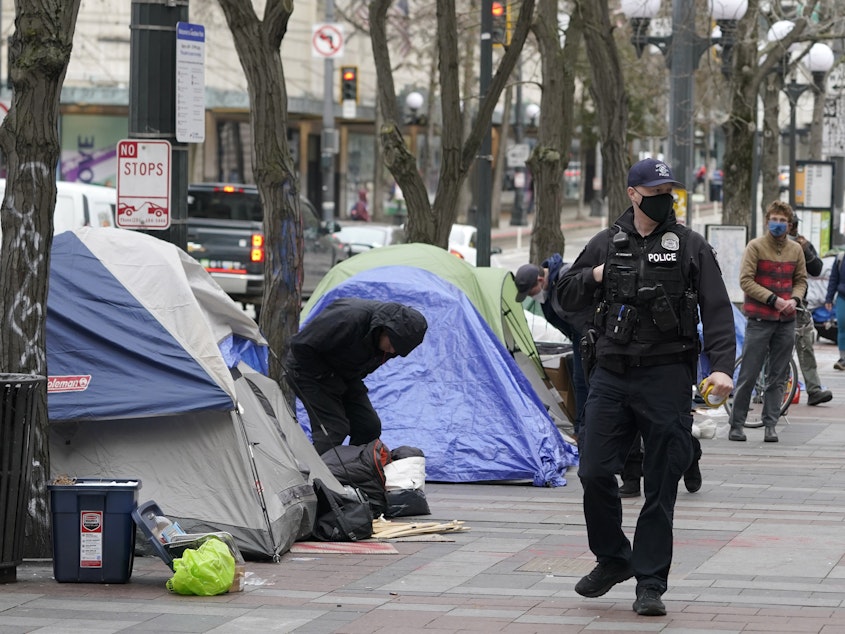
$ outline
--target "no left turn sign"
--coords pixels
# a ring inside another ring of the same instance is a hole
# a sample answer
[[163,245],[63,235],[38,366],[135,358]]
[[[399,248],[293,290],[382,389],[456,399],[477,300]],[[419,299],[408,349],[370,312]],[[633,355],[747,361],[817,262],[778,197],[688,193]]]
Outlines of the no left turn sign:
[[313,56],[324,59],[332,59],[342,57],[343,51],[343,29],[341,24],[333,23],[325,23],[321,24],[315,24],[312,29],[312,46]]

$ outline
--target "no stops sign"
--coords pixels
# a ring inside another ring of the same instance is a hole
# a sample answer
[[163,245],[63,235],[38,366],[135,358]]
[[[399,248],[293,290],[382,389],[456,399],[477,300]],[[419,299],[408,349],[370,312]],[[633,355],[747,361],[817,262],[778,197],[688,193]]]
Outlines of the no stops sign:
[[118,227],[127,228],[162,230],[170,227],[171,195],[171,144],[165,140],[158,141],[138,140],[121,140],[117,147],[118,162],[117,183],[117,216],[116,223]]

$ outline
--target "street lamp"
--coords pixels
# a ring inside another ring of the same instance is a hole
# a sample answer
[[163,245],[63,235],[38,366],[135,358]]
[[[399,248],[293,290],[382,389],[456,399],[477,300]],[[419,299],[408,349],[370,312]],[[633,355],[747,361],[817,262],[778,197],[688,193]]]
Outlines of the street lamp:
[[[834,65],[834,54],[831,48],[826,44],[817,42],[812,45],[804,57],[801,65],[811,74],[812,83],[798,83],[793,72],[789,83],[784,83],[783,90],[788,98],[790,109],[790,129],[789,159],[790,171],[789,194],[789,204],[794,210],[796,205],[795,187],[796,183],[796,114],[798,101],[802,94],[811,89],[817,95],[824,93],[824,80],[827,73]],[[780,21],[771,26],[766,38],[771,42],[783,39],[791,30],[794,25],[791,21]],[[785,82],[789,59],[785,58],[779,69],[781,79]],[[799,44],[791,44],[789,53],[795,52],[801,48]]]
[[416,91],[412,91],[405,97],[405,104],[410,114],[408,123],[410,124],[410,150],[416,160],[417,156],[417,142],[418,126],[420,121],[420,117],[418,113],[424,102],[424,98],[422,94]]
[[538,118],[540,113],[540,106],[533,103],[528,103],[525,108],[525,113],[528,118],[529,126],[532,127],[536,127],[538,122]]
[[722,72],[726,75],[730,73],[732,50],[737,22],[744,16],[747,9],[747,0],[709,0],[709,9],[711,17],[716,20],[719,28],[719,37],[700,37],[695,31],[695,0],[673,0],[672,33],[664,37],[648,36],[647,32],[651,19],[657,14],[661,0],[622,0],[621,9],[630,19],[633,30],[632,42],[639,57],[647,45],[654,45],[664,54],[670,73],[670,136],[669,159],[677,179],[690,185],[693,181],[692,169],[694,141],[693,134],[694,72],[698,66],[700,55],[712,45],[720,45],[722,49]]

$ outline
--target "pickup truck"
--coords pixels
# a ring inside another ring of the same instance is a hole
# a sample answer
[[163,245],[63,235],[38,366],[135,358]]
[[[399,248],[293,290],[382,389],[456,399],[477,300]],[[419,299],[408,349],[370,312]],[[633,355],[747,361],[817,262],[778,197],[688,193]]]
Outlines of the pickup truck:
[[[217,183],[199,183],[188,185],[188,217],[187,230],[188,252],[201,263],[226,293],[236,301],[254,306],[257,320],[263,298],[264,262],[263,212],[257,187],[253,185]],[[337,261],[343,259],[344,255],[331,234],[340,228],[336,222],[322,222],[312,203],[303,197],[300,202],[303,225],[304,243],[302,296],[309,297],[320,280]]]

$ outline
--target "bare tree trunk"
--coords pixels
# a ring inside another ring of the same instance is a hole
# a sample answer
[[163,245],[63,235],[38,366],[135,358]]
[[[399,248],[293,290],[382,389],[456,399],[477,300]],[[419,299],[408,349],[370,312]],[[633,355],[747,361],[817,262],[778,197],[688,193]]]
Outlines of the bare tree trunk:
[[[561,213],[563,202],[562,178],[570,141],[573,117],[574,73],[571,58],[567,59],[565,53],[573,49],[578,40],[577,36],[570,39],[568,32],[565,50],[561,48],[558,27],[558,0],[539,0],[536,20],[532,27],[536,37],[542,63],[542,90],[537,144],[527,162],[531,171],[535,197],[536,218],[532,232],[529,260],[538,264],[555,252],[563,253],[565,241],[561,228]],[[570,25],[571,35],[575,36],[578,22],[576,17]]]
[[771,47],[764,61],[760,63],[756,37],[760,8],[760,0],[749,0],[747,14],[737,23],[736,43],[732,51],[732,66],[729,101],[729,118],[725,125],[726,147],[723,165],[723,186],[724,196],[722,220],[724,224],[749,226],[752,194],[752,160],[754,148],[754,137],[757,127],[757,99],[759,90],[767,74],[779,64],[785,52],[791,44],[799,39],[806,27],[806,20],[802,18],[794,19],[794,27],[777,47]]
[[609,215],[613,217],[631,205],[626,193],[629,162],[627,144],[628,99],[618,53],[613,35],[613,27],[610,21],[607,0],[576,0],[577,10],[583,21],[584,37],[592,75],[591,91],[596,108],[600,136],[603,171],[603,193],[607,197]]
[[[763,187],[761,200],[758,202],[761,210],[765,210],[768,204],[779,197],[779,190],[777,180],[777,173],[779,160],[780,138],[780,129],[778,124],[779,112],[779,98],[782,81],[775,72],[767,76],[762,88],[763,104],[763,123],[762,135],[763,139],[760,163]],[[752,181],[751,186],[757,186]]]
[[[463,38],[463,47],[461,60],[462,82],[462,92],[465,96],[461,122],[462,136],[462,143],[466,141],[472,125],[473,115],[477,105],[476,98],[470,97],[478,92],[475,88],[477,83],[478,51],[478,43],[471,37]],[[470,222],[468,211],[474,202],[474,172],[472,168],[463,183],[458,194],[456,221],[461,217],[464,222]],[[476,15],[480,9],[478,0],[469,0],[469,10]]]
[[496,150],[492,181],[491,210],[491,227],[498,227],[500,223],[501,209],[501,201],[503,190],[503,180],[506,164],[506,154],[510,131],[511,106],[513,89],[512,85],[508,85],[505,90],[503,115],[501,125],[499,129],[499,141]]
[[292,335],[298,330],[300,306],[303,237],[300,212],[299,185],[287,138],[287,97],[280,48],[293,7],[292,0],[266,3],[263,19],[259,20],[249,0],[219,0],[233,37],[240,62],[247,79],[250,105],[253,146],[253,168],[264,212],[264,231],[266,240],[265,285],[260,322],[271,349],[270,376],[288,390],[283,378],[282,362]]
[[399,119],[386,32],[386,14],[391,0],[372,0],[369,5],[372,45],[378,80],[378,98],[386,118],[381,133],[385,162],[402,190],[408,210],[407,234],[410,242],[425,242],[446,248],[450,230],[456,216],[460,190],[474,161],[492,119],[493,110],[515,66],[529,29],[535,0],[524,0],[510,43],[491,81],[487,95],[479,105],[478,114],[464,143],[460,95],[457,20],[454,0],[437,0],[437,38],[440,61],[439,67],[442,115],[442,159],[437,191],[433,206],[429,204],[427,193],[413,156],[409,153],[399,128]]
[[[0,250],[0,309],[3,327],[0,331],[0,372],[47,375],[45,334],[50,252],[54,232],[53,215],[56,199],[56,169],[60,153],[58,130],[60,94],[70,56],[80,0],[17,0],[15,30],[9,42],[11,78],[14,88],[11,108],[0,129],[0,145],[8,166],[5,194],[0,215],[2,226],[2,246]],[[31,500],[25,539],[25,557],[45,557],[51,552],[46,486],[50,473],[46,383],[38,395],[34,436],[34,456],[31,477]]]

